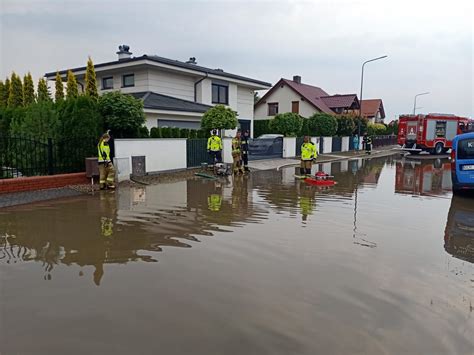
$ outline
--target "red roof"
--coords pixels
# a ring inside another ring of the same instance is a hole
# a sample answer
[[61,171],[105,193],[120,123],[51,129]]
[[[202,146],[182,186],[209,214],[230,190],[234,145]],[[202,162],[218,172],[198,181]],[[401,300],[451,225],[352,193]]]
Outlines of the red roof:
[[325,96],[321,97],[321,98],[329,108],[333,109],[336,108],[359,108],[359,103],[356,94],[346,94],[344,95],[339,95]]
[[381,118],[385,118],[385,114],[382,100],[380,99],[369,99],[365,100],[361,101],[362,112],[362,116],[365,117],[375,117],[378,111],[380,110]]
[[330,95],[322,89],[318,87],[305,84],[301,84],[294,81],[282,78],[257,102],[255,106],[259,105],[266,102],[266,99],[271,93],[282,85],[286,85],[292,89],[317,109],[322,112],[330,114],[336,113],[331,108],[350,108],[355,100],[357,103],[356,108],[359,108],[357,96],[356,94],[339,95]]

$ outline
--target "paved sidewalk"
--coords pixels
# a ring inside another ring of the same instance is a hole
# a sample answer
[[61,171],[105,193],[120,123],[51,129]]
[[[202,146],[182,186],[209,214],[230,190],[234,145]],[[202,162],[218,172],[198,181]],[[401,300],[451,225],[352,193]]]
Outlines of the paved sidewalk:
[[82,195],[82,193],[74,190],[70,188],[65,187],[63,188],[48,189],[42,190],[32,191],[0,194],[0,208],[13,206],[54,199],[66,197],[69,197]]
[[[380,147],[372,151],[372,153],[369,157],[364,151],[353,152],[355,151],[329,153],[331,154],[319,154],[316,163],[323,163],[335,161],[346,160],[357,158],[385,156],[393,154],[398,153],[398,151],[393,150],[394,146],[387,146],[385,147]],[[278,158],[276,159],[268,159],[249,161],[249,168],[255,170],[267,170],[278,169],[284,166],[299,165],[301,160],[293,158]]]

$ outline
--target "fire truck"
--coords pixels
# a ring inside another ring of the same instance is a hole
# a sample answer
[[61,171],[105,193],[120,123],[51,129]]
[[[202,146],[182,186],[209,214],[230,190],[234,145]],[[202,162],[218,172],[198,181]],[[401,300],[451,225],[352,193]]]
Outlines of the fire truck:
[[398,143],[403,151],[407,151],[413,154],[417,154],[423,151],[426,151],[432,154],[439,154],[446,153],[452,146],[452,141],[456,135],[466,132],[469,128],[470,120],[466,118],[448,114],[439,114],[432,113],[425,115],[401,115],[399,118]]

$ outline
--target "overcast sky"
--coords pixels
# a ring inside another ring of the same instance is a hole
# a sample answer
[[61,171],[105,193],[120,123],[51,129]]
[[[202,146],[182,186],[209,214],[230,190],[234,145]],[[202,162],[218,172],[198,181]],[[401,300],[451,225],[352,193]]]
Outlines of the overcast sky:
[[472,0],[387,0],[241,1],[188,1],[60,0],[0,0],[0,78],[4,78],[13,71],[23,74],[30,70],[36,80],[46,72],[85,65],[88,54],[97,63],[116,59],[117,45],[129,44],[134,55],[153,54],[175,59],[185,60],[194,55],[199,64],[274,83],[281,77],[290,78],[294,75],[301,75],[304,83],[319,86],[331,94],[342,93],[359,93],[361,65],[364,60],[387,54],[387,59],[368,64],[365,71],[364,98],[383,98],[387,116],[386,123],[401,113],[412,112],[414,94],[427,91],[432,93],[419,98],[418,104],[423,112],[446,112],[473,117],[473,53],[474,9]]

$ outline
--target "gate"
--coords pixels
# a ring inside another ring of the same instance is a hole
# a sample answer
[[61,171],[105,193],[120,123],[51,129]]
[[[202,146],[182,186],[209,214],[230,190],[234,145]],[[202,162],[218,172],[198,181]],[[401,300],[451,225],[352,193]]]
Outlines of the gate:
[[249,140],[249,160],[253,160],[270,159],[281,157],[283,156],[283,137],[278,135],[264,135],[258,138]]
[[342,137],[338,137],[334,136],[333,138],[332,136],[332,152],[338,152],[342,151]]
[[301,147],[304,142],[304,137],[297,137],[296,140],[296,157],[301,156]]
[[187,149],[186,148],[187,160],[187,168],[196,167],[200,167],[201,163],[205,163],[212,164],[211,158],[207,151],[207,139],[201,139],[187,139],[186,143]]

